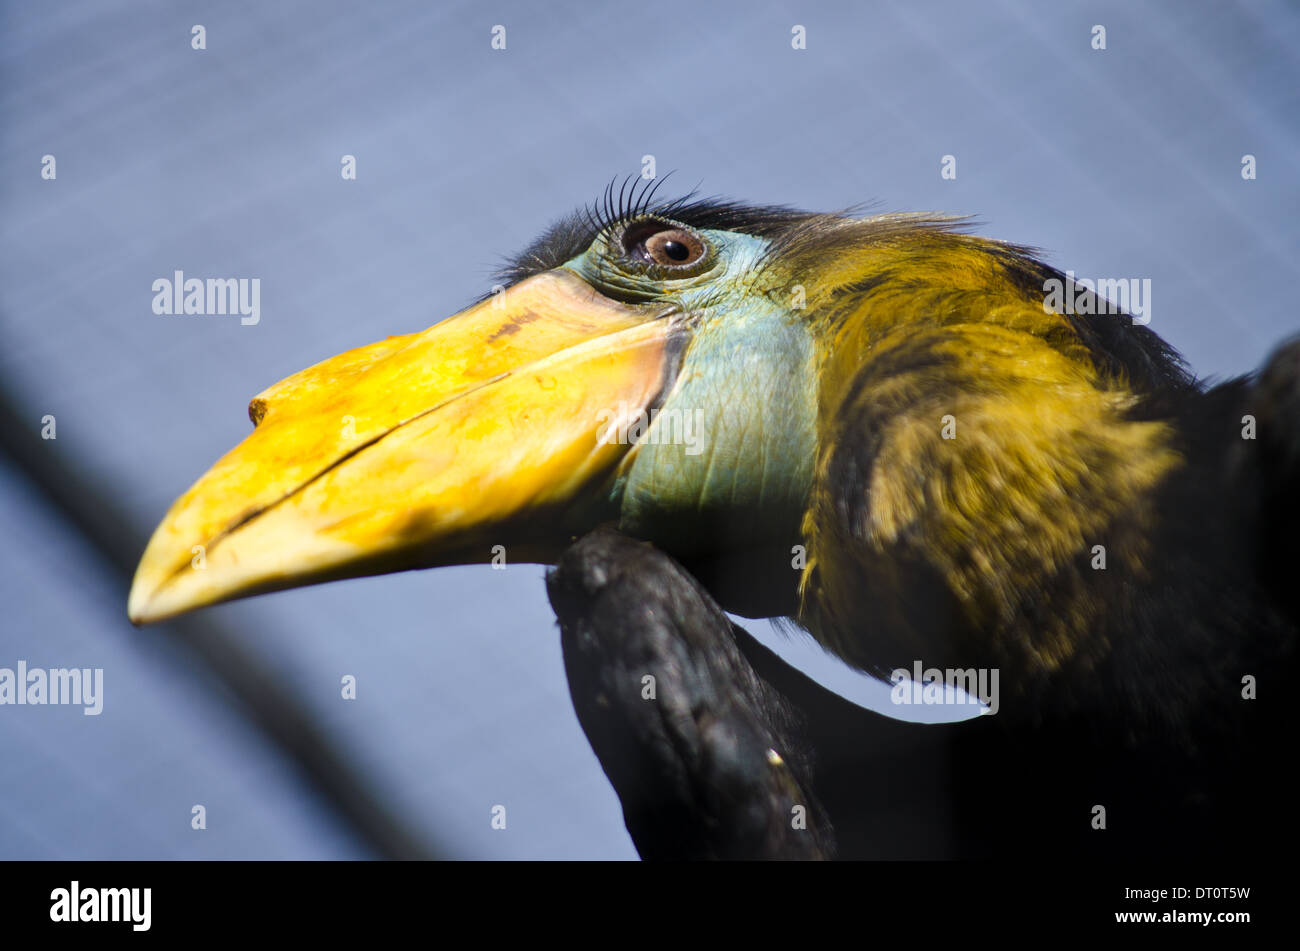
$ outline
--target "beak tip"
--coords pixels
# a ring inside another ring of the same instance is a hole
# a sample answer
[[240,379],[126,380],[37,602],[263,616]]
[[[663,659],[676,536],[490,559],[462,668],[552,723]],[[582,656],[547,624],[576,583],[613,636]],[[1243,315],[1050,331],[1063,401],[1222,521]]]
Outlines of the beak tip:
[[175,613],[166,610],[160,597],[160,586],[151,579],[142,576],[142,572],[137,571],[128,595],[126,610],[128,619],[133,626],[142,627],[164,619]]
[[140,627],[153,621],[148,612],[148,600],[140,584],[134,582],[128,595],[127,608],[127,617],[133,626]]

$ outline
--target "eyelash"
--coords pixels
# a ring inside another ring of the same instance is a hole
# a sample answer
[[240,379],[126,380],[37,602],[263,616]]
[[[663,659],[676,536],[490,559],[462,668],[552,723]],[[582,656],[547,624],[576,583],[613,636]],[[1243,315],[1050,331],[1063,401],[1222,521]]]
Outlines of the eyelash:
[[616,177],[607,185],[602,200],[584,209],[586,220],[597,234],[607,234],[616,227],[649,213],[653,210],[658,215],[676,206],[674,202],[655,204],[654,198],[657,191],[668,175],[650,180],[645,180],[630,174],[620,183]]

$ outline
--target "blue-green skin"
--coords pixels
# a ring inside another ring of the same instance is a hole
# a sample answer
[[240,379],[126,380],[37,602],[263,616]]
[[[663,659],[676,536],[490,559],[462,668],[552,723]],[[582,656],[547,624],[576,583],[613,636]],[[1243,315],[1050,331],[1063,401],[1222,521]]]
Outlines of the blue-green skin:
[[755,287],[766,240],[732,232],[699,231],[710,247],[699,270],[688,276],[664,274],[667,269],[630,265],[609,253],[603,237],[565,266],[603,293],[623,300],[671,305],[677,314],[692,316],[691,328],[676,381],[661,402],[661,410],[700,420],[695,455],[682,441],[662,445],[653,439],[657,421],[624,463],[609,492],[622,531],[654,542],[678,555],[705,554],[747,544],[786,544],[796,539],[810,489],[816,445],[817,394],[813,344],[799,312],[787,308],[788,291],[765,293]]

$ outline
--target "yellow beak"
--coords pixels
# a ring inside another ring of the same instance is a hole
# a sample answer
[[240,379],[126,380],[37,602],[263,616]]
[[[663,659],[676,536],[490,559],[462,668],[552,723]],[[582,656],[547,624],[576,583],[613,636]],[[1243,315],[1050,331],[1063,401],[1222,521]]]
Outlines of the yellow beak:
[[550,561],[569,538],[581,513],[600,510],[616,466],[629,448],[601,437],[651,405],[667,383],[669,323],[662,307],[630,306],[602,296],[574,274],[559,270],[537,275],[420,333],[392,338],[341,354],[284,380],[256,397],[248,407],[256,429],[176,500],[151,538],[134,578],[127,611],[134,624],[153,622],[216,602],[320,581],[420,567],[490,561],[498,544],[509,561]]

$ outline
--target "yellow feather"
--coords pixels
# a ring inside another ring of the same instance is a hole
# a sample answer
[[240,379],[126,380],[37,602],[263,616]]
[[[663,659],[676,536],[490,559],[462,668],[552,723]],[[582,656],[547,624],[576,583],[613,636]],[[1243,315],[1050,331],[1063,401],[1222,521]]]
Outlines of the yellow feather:
[[[1104,376],[1066,317],[1044,311],[1042,295],[1008,272],[1009,249],[994,242],[895,217],[833,223],[834,234],[792,239],[782,264],[805,280],[809,318],[823,345],[821,354],[819,452],[813,495],[803,528],[810,557],[801,579],[802,618],[816,638],[850,662],[872,670],[924,660],[1051,671],[1070,660],[1091,664],[1107,647],[1088,635],[1097,606],[1077,565],[1097,543],[1140,574],[1145,526],[1152,518],[1150,494],[1180,462],[1167,424],[1125,418],[1135,398],[1124,379]],[[916,630],[917,607],[898,595],[918,573],[939,579],[965,623]],[[829,470],[843,441],[875,439],[875,451],[856,506],[834,496],[843,489]],[[1032,628],[1023,623],[1026,604],[1043,607]],[[872,595],[869,621],[861,614],[864,586]],[[861,516],[858,524],[844,524],[845,505]],[[873,433],[851,430],[871,418]],[[953,641],[962,630],[970,643]]]

